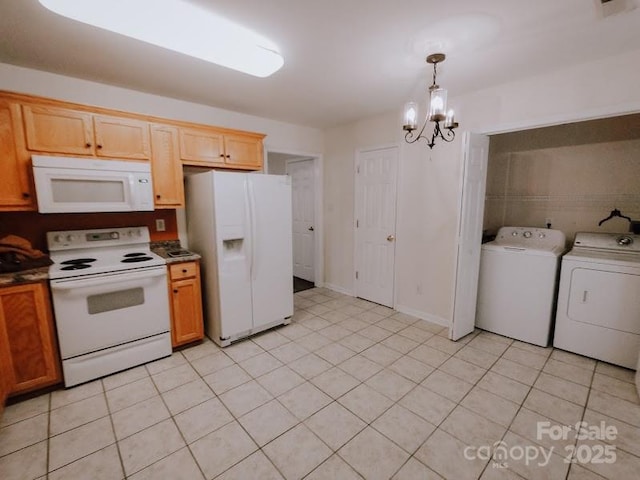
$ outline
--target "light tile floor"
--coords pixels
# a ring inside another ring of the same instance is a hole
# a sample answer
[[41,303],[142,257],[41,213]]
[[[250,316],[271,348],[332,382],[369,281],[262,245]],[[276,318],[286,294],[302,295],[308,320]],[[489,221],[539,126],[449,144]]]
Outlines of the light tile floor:
[[[46,479],[54,480],[181,479],[419,479],[636,479],[640,468],[640,404],[632,381],[634,372],[551,348],[540,348],[478,330],[457,343],[447,340],[447,329],[374,304],[317,287],[295,295],[296,314],[292,323],[221,350],[209,340],[164,359],[67,390],[60,390],[7,407],[0,424],[0,477],[4,480]],[[551,426],[574,425],[580,421],[617,428],[615,440],[575,439],[574,431],[566,439],[536,434],[541,421]],[[482,453],[501,440],[494,461],[477,454],[468,460],[463,453]],[[570,451],[577,452],[577,463],[564,462]],[[614,446],[615,463],[603,463]],[[540,457],[528,460],[520,455],[527,452]]]

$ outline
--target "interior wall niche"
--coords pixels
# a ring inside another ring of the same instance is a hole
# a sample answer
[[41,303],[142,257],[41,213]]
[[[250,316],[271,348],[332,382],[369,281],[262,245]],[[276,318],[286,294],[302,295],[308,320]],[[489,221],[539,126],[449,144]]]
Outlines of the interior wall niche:
[[484,222],[485,234],[492,235],[502,226],[520,226],[543,227],[550,223],[552,228],[563,231],[570,242],[578,231],[629,232],[629,221],[617,217],[599,226],[599,221],[607,217],[614,208],[635,220],[640,220],[640,114],[636,114],[515,132],[491,136],[489,156]]

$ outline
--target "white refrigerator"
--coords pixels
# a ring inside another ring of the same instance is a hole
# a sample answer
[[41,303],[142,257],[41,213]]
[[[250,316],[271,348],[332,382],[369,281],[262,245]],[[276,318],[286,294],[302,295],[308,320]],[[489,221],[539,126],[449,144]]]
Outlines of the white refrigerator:
[[186,212],[189,249],[200,254],[205,308],[205,329],[208,336],[221,346],[227,346],[233,341],[281,324],[288,324],[293,314],[292,227],[291,182],[288,176],[210,171],[186,176]]

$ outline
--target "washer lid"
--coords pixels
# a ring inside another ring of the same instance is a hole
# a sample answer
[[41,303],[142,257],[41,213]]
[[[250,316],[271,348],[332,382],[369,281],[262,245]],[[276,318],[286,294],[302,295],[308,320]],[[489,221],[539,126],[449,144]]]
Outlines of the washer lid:
[[501,227],[494,241],[484,244],[492,249],[496,247],[502,248],[504,251],[528,253],[539,252],[546,252],[556,256],[564,253],[566,239],[564,233],[558,230],[530,227]]

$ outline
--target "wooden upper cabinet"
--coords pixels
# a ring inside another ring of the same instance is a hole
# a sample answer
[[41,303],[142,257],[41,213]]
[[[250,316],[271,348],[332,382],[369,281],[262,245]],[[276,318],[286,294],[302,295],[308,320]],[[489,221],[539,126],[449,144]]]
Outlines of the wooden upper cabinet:
[[29,162],[29,156],[25,154],[24,149],[22,131],[22,118],[19,104],[0,98],[0,168],[2,172],[2,181],[0,181],[0,210],[35,210],[35,196],[31,186]]
[[29,151],[123,159],[148,160],[150,155],[149,127],[147,122],[123,117],[96,115],[87,112],[51,106],[23,105],[26,146]]
[[262,138],[258,138],[250,135],[241,135],[229,134],[224,136],[225,152],[225,162],[230,168],[245,167],[258,170],[262,168],[263,162],[263,147]]
[[151,124],[151,148],[152,152],[151,161],[155,208],[171,208],[184,207],[184,192],[182,166],[180,161],[178,128],[159,124]]
[[133,119],[107,116],[97,115],[93,117],[95,132],[96,156],[118,159],[129,159],[146,160],[150,159],[151,154],[148,122]]
[[183,163],[187,164],[208,166],[211,165],[218,166],[224,164],[224,149],[223,136],[214,130],[208,129],[180,128],[180,157]]
[[204,166],[214,168],[223,168],[249,170],[261,170],[263,163],[263,152],[262,135],[237,133],[231,133],[214,129],[200,129],[180,128],[180,154],[182,162],[187,165]]
[[94,149],[93,138],[92,115],[89,113],[49,106],[29,105],[23,105],[23,110],[26,144],[28,150],[40,152],[82,155],[93,155]]
[[51,306],[48,288],[44,282],[24,284],[0,288],[0,361],[3,371],[7,373],[6,383],[11,394],[23,393],[58,383],[62,380]]

